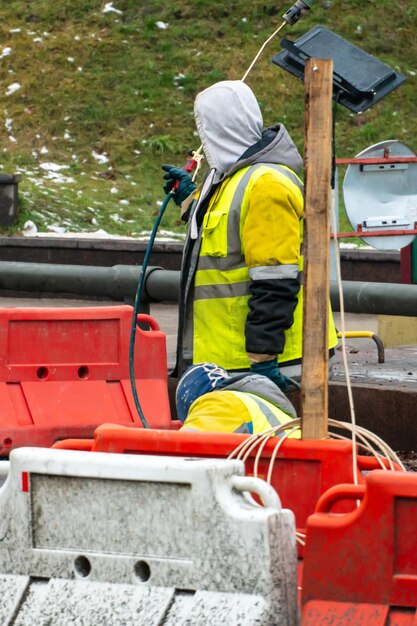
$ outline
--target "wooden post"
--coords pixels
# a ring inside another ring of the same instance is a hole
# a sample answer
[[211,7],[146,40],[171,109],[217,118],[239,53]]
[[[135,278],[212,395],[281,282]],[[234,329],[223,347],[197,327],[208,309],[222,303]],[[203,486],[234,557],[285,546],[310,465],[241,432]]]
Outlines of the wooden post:
[[305,174],[304,299],[303,326],[303,364],[301,398],[302,435],[304,439],[319,439],[328,436],[328,327],[329,283],[330,199],[331,194],[332,98],[333,60],[308,59],[305,66]]

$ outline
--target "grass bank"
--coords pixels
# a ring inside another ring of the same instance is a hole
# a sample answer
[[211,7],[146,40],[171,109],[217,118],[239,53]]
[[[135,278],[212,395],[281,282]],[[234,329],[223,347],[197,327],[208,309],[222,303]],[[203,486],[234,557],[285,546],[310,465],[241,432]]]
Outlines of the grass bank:
[[[23,180],[20,186],[22,205],[17,225],[5,233],[19,232],[27,220],[33,221],[40,231],[103,231],[116,235],[141,236],[149,231],[162,196],[160,165],[166,161],[182,165],[188,149],[199,147],[193,119],[193,101],[197,92],[220,79],[240,79],[263,42],[280,25],[282,13],[291,5],[256,0],[222,1],[185,0],[178,6],[160,1],[115,0],[111,3],[94,0],[32,0],[4,2],[0,10],[0,125],[2,133],[0,168],[4,173],[21,172]],[[395,4],[386,0],[350,1],[332,0],[319,3],[309,16],[284,33],[293,40],[317,24],[323,24],[405,74],[408,82],[363,115],[355,115],[338,106],[336,134],[338,157],[352,156],[372,143],[395,137],[417,150],[415,131],[416,103],[417,46],[414,26],[417,22],[417,4],[412,0],[400,0]],[[279,39],[269,45],[247,80],[259,99],[266,125],[284,122],[302,152],[304,100],[302,84],[269,61],[280,50]],[[162,227],[181,236],[183,229],[174,204],[168,210]],[[342,229],[349,228],[342,218]]]

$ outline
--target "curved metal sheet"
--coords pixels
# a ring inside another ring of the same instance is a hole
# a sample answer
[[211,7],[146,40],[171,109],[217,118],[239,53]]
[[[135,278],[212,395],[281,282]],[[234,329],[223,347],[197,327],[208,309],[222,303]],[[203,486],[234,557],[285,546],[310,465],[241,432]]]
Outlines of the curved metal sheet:
[[[417,163],[382,165],[366,165],[352,164],[348,166],[343,183],[343,193],[346,212],[353,229],[357,230],[360,224],[365,231],[371,232],[377,230],[413,230],[417,219]],[[388,140],[372,145],[358,154],[354,158],[383,158],[385,149],[389,148],[390,157],[416,157],[415,153],[406,145],[396,140]],[[386,250],[397,250],[407,245],[413,241],[415,235],[394,236],[362,237],[363,241],[375,248]]]

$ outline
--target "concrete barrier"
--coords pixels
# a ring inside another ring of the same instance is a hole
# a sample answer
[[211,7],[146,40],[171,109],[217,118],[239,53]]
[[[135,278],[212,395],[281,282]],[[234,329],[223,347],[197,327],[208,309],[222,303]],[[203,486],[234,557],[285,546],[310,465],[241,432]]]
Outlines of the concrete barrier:
[[[34,448],[22,448],[11,452],[8,476],[0,491],[0,623],[5,626],[37,626],[79,624],[94,626],[220,625],[237,626],[294,626],[298,620],[297,601],[295,527],[292,511],[282,509],[275,492],[262,480],[247,481],[242,462],[80,452]],[[267,504],[261,507],[244,490],[249,489]]]

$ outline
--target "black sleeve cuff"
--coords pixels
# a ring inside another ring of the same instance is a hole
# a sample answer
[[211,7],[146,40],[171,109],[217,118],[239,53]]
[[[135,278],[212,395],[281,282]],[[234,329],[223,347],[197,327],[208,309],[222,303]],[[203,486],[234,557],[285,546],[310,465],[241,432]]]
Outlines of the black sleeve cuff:
[[300,286],[298,279],[275,279],[271,280],[256,280],[251,282],[249,289],[250,293],[249,304],[250,311],[247,317],[245,329],[246,345],[247,352],[263,354],[280,354],[284,351],[285,339],[284,331],[292,326],[294,311],[297,304],[297,296]]

